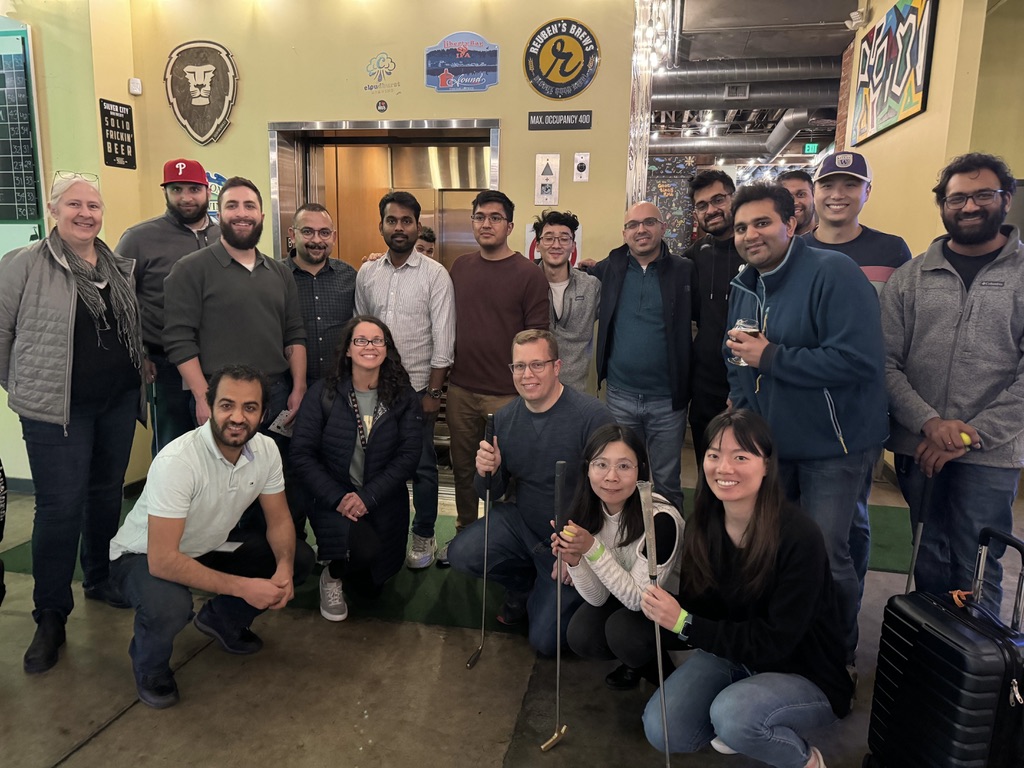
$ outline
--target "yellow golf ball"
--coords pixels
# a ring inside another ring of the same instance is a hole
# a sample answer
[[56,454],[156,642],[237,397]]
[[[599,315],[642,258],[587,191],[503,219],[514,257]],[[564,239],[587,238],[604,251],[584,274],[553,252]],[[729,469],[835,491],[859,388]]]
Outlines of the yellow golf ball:
[[960,435],[961,438],[965,447],[969,447],[972,445],[972,441],[969,435],[965,432],[961,432]]

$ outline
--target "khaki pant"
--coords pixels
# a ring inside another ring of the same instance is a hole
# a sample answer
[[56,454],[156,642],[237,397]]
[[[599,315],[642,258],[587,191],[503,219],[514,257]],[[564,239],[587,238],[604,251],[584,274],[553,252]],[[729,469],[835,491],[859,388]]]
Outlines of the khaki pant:
[[450,436],[450,448],[454,477],[457,517],[457,531],[466,527],[478,518],[479,498],[473,485],[476,474],[475,457],[485,431],[486,416],[496,412],[513,400],[515,396],[495,396],[474,393],[449,383],[445,414]]

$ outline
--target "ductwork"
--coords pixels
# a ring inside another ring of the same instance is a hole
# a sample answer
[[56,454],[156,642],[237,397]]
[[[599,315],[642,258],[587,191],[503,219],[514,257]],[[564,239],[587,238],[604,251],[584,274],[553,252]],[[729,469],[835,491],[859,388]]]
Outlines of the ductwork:
[[661,111],[710,109],[714,110],[730,109],[781,108],[801,107],[805,108],[836,107],[839,100],[839,80],[803,81],[784,82],[763,82],[750,84],[748,95],[744,98],[727,98],[727,84],[700,84],[680,85],[669,90],[654,91],[652,95],[652,111]]
[[653,88],[656,93],[663,93],[689,87],[694,83],[715,84],[795,80],[839,79],[841,75],[841,57],[809,57],[801,58],[735,59],[708,60],[679,63],[673,70],[653,75]]
[[766,136],[750,135],[739,135],[663,138],[651,138],[649,148],[649,155],[711,154],[718,155],[755,157],[761,162],[769,162],[779,155],[796,137],[800,131],[811,126],[815,110],[803,109],[791,109],[780,119],[771,133]]

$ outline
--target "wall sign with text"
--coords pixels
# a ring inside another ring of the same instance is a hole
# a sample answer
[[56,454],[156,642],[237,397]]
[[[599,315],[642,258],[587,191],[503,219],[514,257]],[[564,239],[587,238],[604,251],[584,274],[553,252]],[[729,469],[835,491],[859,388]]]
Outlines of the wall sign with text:
[[499,46],[489,42],[479,34],[463,31],[447,35],[435,45],[425,49],[425,85],[435,91],[448,93],[485,91],[498,83],[498,66]]
[[101,117],[104,164],[108,166],[127,169],[136,169],[136,154],[132,106],[103,99],[99,99],[99,104]]
[[580,22],[573,19],[557,19],[547,23],[535,31],[526,47],[524,55],[524,68],[526,77],[531,86],[544,97],[558,100],[572,98],[584,91],[593,81],[597,73],[600,57],[598,41],[592,32]]

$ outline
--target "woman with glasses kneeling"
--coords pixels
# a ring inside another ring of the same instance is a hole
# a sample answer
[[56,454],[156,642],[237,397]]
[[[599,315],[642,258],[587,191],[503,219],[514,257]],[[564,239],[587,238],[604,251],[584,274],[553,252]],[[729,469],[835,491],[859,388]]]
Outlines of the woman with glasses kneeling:
[[35,491],[32,554],[35,636],[24,657],[24,670],[29,674],[44,672],[56,664],[65,638],[65,623],[74,606],[71,584],[76,558],[81,557],[85,597],[122,608],[130,607],[109,581],[109,544],[119,525],[125,474],[135,433],[135,420],[144,418],[144,396],[140,371],[144,356],[132,274],[134,261],[118,257],[99,237],[105,207],[94,175],[59,171],[51,188],[48,210],[56,224],[46,238],[0,260],[0,384],[8,391],[10,408],[19,415]]
[[319,560],[329,561],[320,578],[320,611],[327,621],[343,621],[349,614],[342,588],[343,578],[351,592],[370,598],[377,597],[386,581],[397,573],[404,563],[409,517],[409,496],[405,482],[413,477],[422,450],[423,418],[420,402],[403,367],[390,330],[381,320],[370,316],[357,316],[343,326],[334,375],[313,384],[305,395],[297,417],[289,453],[296,474],[316,498],[310,520],[317,540]]
[[[644,523],[637,481],[651,478],[647,451],[632,429],[613,424],[596,429],[585,446],[580,478],[565,527],[551,536],[553,554],[561,553],[574,586],[586,602],[574,614],[567,628],[567,643],[582,658],[606,660],[618,659],[622,664],[606,677],[606,684],[615,691],[635,688],[643,676],[657,683],[656,651],[653,625],[640,612],[641,593],[650,582],[644,534]],[[683,521],[678,511],[662,497],[655,495],[654,519],[658,583],[673,591],[677,588]]]
[[[663,636],[672,646],[697,649],[665,682],[669,751],[694,752],[709,744],[722,753],[741,753],[782,768],[825,768],[821,752],[805,740],[804,733],[829,724],[848,713],[854,684],[846,671],[837,602],[823,538],[818,526],[784,498],[778,479],[778,462],[767,423],[751,411],[722,412],[707,426],[707,445],[693,513],[683,547],[679,597],[653,585],[643,594],[642,612],[665,629]],[[661,751],[665,745],[661,706],[657,692],[647,705],[643,719],[648,741]]]

